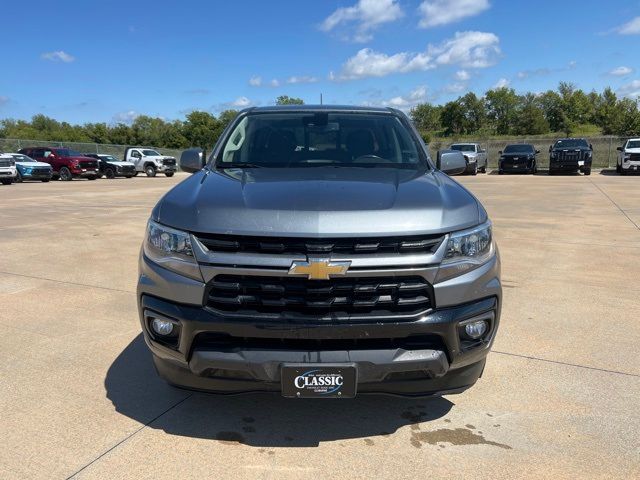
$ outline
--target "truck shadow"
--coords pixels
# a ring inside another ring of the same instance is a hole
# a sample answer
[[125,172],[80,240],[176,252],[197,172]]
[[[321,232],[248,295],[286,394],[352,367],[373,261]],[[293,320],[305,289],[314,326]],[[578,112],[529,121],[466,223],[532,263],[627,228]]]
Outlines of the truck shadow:
[[118,412],[154,429],[161,429],[168,434],[220,441],[229,444],[236,443],[258,447],[316,447],[322,442],[362,438],[369,444],[374,444],[370,437],[390,435],[402,427],[432,421],[445,416],[453,406],[452,402],[440,397],[417,399],[383,396],[360,396],[350,400],[294,400],[282,398],[277,394],[252,394],[224,396],[186,391],[169,386],[156,375],[150,354],[140,334],[122,351],[109,368],[104,383],[107,397]]

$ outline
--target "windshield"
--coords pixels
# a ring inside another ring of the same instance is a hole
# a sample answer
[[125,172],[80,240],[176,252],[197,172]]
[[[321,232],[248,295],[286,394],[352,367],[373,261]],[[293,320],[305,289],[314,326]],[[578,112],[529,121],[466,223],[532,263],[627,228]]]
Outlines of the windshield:
[[563,140],[558,140],[553,148],[559,149],[566,148],[589,148],[587,141],[583,139],[565,139]]
[[17,162],[36,162],[35,160],[25,155],[19,154],[14,154],[16,155],[12,155]]
[[535,150],[532,145],[524,144],[519,144],[517,145],[507,145],[505,149],[504,148],[504,153],[526,153],[530,154],[535,152]]
[[451,145],[450,149],[465,152],[475,152],[475,146],[471,144],[453,144],[455,145]]
[[[62,149],[56,149],[55,148],[54,153],[59,156],[65,157],[82,156],[82,154],[74,150],[61,148]],[[45,156],[47,156],[46,153]]]
[[629,140],[626,148],[640,148],[640,140]]
[[116,161],[114,162],[121,161],[115,157],[111,155],[99,155],[100,159],[107,161]]
[[341,112],[250,113],[238,123],[230,134],[216,162],[217,167],[237,166],[242,167],[304,167],[325,166],[358,167],[417,168],[427,166],[416,141],[398,116],[387,114]]
[[148,149],[146,149],[141,151],[144,156],[160,156],[160,155],[157,151]]

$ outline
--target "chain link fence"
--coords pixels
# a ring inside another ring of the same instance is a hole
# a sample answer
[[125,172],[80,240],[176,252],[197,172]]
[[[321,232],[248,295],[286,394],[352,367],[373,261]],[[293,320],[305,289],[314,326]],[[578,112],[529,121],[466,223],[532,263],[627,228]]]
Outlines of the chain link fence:
[[[104,144],[92,143],[46,141],[36,140],[14,139],[0,138],[0,152],[9,152],[14,153],[22,148],[31,147],[63,147],[75,150],[81,153],[109,154],[117,158],[122,159],[127,145]],[[163,155],[172,156],[179,160],[182,150],[162,148],[140,145],[131,145],[136,146],[154,149]]]
[[[549,148],[558,139],[553,137],[533,137],[529,138],[523,137],[522,138],[502,139],[484,139],[480,138],[472,139],[467,138],[458,140],[449,138],[445,139],[437,138],[432,141],[429,145],[430,151],[432,158],[436,158],[436,154],[438,150],[446,148],[453,143],[478,142],[481,146],[487,150],[489,168],[497,168],[499,156],[499,152],[503,150],[507,144],[522,143],[533,144],[540,153],[537,157],[538,166],[542,168],[548,168],[549,162],[549,156],[548,152]],[[593,146],[593,168],[615,168],[618,154],[617,147],[623,144],[626,138],[609,136],[604,137],[586,137],[587,141]]]

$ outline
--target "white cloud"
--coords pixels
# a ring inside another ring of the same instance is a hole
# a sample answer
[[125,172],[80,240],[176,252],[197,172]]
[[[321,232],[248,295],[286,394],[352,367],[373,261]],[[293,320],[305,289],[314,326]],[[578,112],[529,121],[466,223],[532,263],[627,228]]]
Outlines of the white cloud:
[[404,13],[396,0],[359,0],[354,6],[338,8],[321,23],[320,28],[322,31],[329,32],[342,25],[349,24],[355,24],[355,31],[350,35],[346,35],[345,38],[358,42],[365,42],[371,40],[373,36],[372,31],[380,25],[386,23],[392,22],[402,17]]
[[344,63],[341,73],[337,75],[330,73],[329,78],[333,80],[350,80],[368,77],[380,77],[395,73],[406,73],[416,71],[425,71],[445,65],[458,65],[469,68],[485,68],[495,64],[501,52],[499,46],[499,38],[492,33],[468,31],[455,33],[454,37],[436,45],[429,44],[425,52],[416,53],[402,52],[390,55],[367,48],[362,49]]
[[455,73],[455,78],[460,81],[465,81],[469,80],[471,76],[470,75],[468,71],[464,70],[460,70]]
[[426,28],[449,24],[468,17],[474,16],[488,9],[490,5],[488,0],[424,0],[417,9],[422,18],[419,23],[419,27]]
[[280,84],[279,80],[276,79],[272,79],[269,83],[270,86],[273,87],[278,87]]
[[229,103],[229,106],[234,107],[241,108],[245,108],[252,105],[252,104],[251,100],[244,96],[241,96],[236,99],[232,102]]
[[619,93],[623,96],[634,99],[640,98],[640,80],[636,79],[629,83],[622,86],[618,89],[618,93]]
[[133,110],[128,110],[130,111],[120,112],[114,115],[112,119],[113,123],[120,123],[131,124],[140,114]]
[[412,107],[420,103],[424,103],[428,98],[428,91],[426,86],[422,85],[417,87],[405,95],[396,96],[386,100],[383,100],[379,103],[383,106],[387,106],[404,110],[408,110]]
[[614,69],[609,72],[609,75],[616,76],[625,76],[630,74],[634,71],[632,68],[625,66],[621,66]]
[[0,96],[0,106],[4,105],[9,102],[9,98],[6,96]]
[[466,90],[468,86],[464,83],[458,82],[454,82],[456,83],[448,84],[441,89],[445,93],[460,93]]
[[640,34],[640,16],[634,18],[630,21],[626,23],[615,29],[619,34],[626,35],[636,35]]
[[256,87],[260,87],[262,84],[262,78],[259,76],[254,76],[249,79],[249,85]]
[[501,78],[493,85],[492,89],[499,89],[508,87],[510,85],[510,81],[507,79],[505,78]]
[[46,52],[41,54],[41,58],[46,60],[53,61],[60,61],[66,63],[70,63],[75,61],[75,57],[61,50],[60,51]]
[[286,81],[287,84],[295,84],[310,83],[314,83],[318,82],[318,78],[311,76],[290,76]]

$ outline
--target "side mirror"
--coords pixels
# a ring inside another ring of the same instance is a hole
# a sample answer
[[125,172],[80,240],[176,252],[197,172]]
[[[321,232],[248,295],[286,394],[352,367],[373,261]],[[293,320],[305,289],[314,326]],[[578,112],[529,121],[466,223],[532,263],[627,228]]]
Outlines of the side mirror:
[[439,158],[439,167],[441,171],[449,175],[457,175],[463,173],[468,166],[463,154],[459,151],[451,150],[443,150],[438,152]]
[[624,151],[623,147],[619,146],[618,148],[617,146],[617,151],[623,152]]
[[537,148],[535,151],[536,154],[539,154],[540,152],[539,148],[538,150]]
[[186,150],[182,152],[180,159],[180,169],[186,172],[194,173],[202,169],[204,166],[203,150],[200,148],[192,148]]
[[589,147],[592,151],[593,149],[593,145],[591,144],[589,144]]
[[503,151],[501,150],[497,152],[499,153],[497,154],[502,155],[503,153]]
[[550,145],[549,148],[549,152],[552,152],[553,146]]

